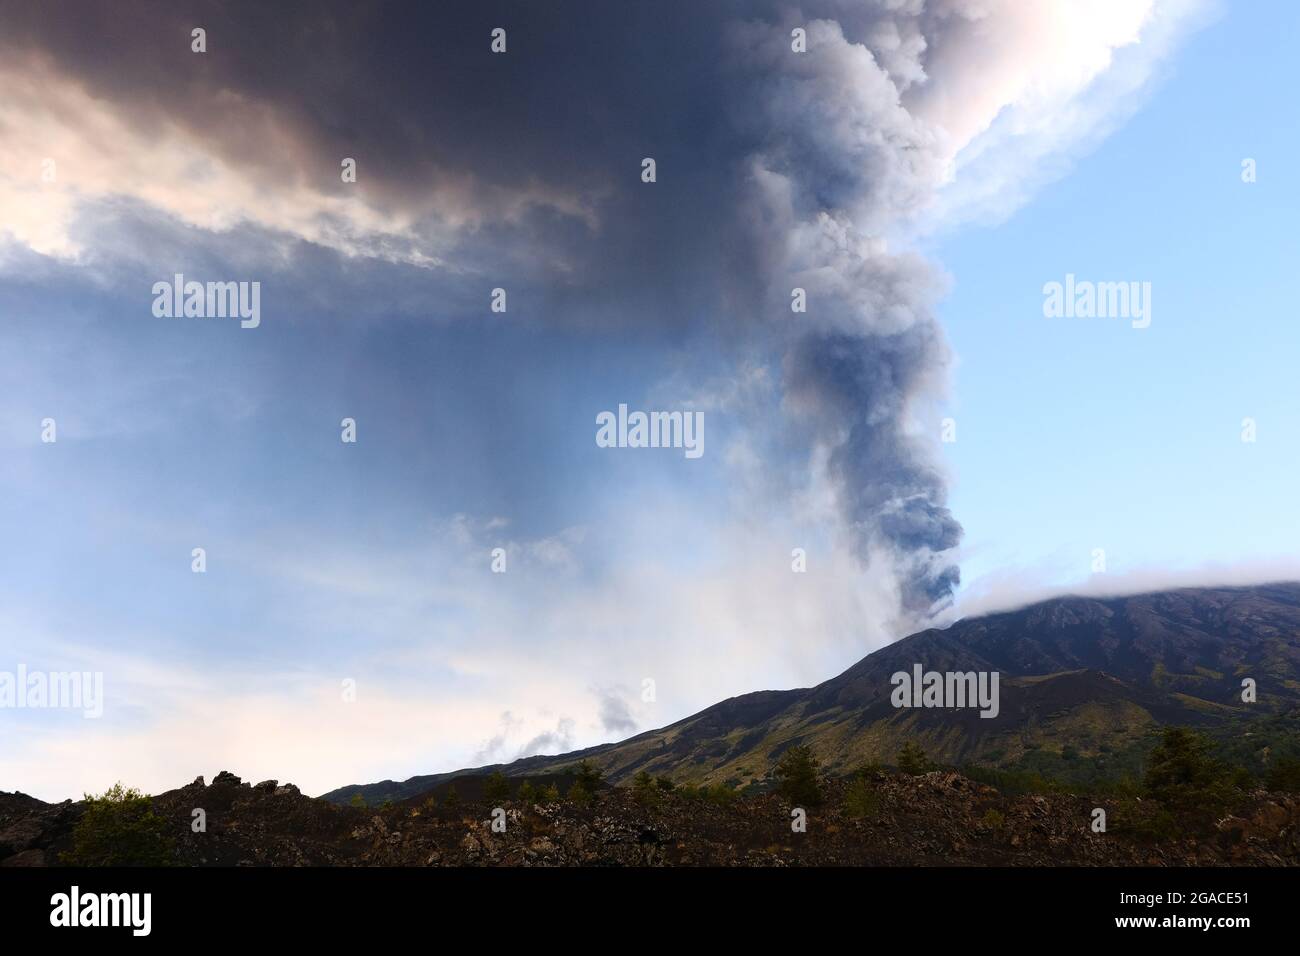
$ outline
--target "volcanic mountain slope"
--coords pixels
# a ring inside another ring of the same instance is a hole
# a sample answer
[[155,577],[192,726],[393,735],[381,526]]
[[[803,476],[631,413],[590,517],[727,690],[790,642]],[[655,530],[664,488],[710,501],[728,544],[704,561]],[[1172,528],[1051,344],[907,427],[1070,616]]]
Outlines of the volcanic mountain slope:
[[[1152,739],[1155,728],[1172,723],[1239,736],[1270,720],[1294,734],[1300,699],[1300,583],[1252,587],[1185,589],[1109,599],[1065,597],[920,632],[873,653],[838,676],[812,688],[752,693],[729,699],[668,726],[618,742],[563,755],[527,757],[506,765],[342,788],[323,797],[341,803],[359,792],[370,803],[412,797],[456,776],[500,770],[508,776],[553,772],[586,757],[601,766],[610,782],[625,782],[641,770],[681,781],[764,785],[781,754],[793,744],[810,744],[830,773],[845,773],[868,761],[891,762],[904,740],[918,741],[932,757],[951,764],[967,763],[1021,767],[1084,761],[1090,767],[1122,766],[1124,756]],[[981,718],[977,709],[894,708],[890,675],[918,664],[928,671],[997,671],[1000,675],[1000,711],[995,718]],[[1256,681],[1257,701],[1242,702],[1243,678]]]

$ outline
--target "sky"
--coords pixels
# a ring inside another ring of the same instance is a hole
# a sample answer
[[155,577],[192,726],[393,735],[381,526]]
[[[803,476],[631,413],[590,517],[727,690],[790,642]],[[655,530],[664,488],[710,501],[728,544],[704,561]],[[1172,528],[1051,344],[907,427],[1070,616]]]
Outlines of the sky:
[[[826,2],[670,4],[653,13],[613,5],[317,6],[275,17],[253,5],[141,4],[124,11],[0,4],[0,671],[103,673],[103,715],[72,708],[0,707],[0,787],[55,800],[123,782],[157,793],[220,770],[296,783],[306,792],[570,750],[661,726],[736,693],[817,683],[910,631],[1066,590],[1117,593],[1180,583],[1241,583],[1296,576],[1292,491],[1300,453],[1287,282],[1296,247],[1292,60],[1284,46],[1300,15],[1286,3]],[[599,447],[597,415],[628,408],[703,413],[703,449]],[[1046,317],[1043,287],[1070,274],[1083,281],[1150,283],[1150,319]],[[259,321],[156,315],[154,283],[194,280],[260,283]]]
[[[1290,266],[1300,250],[1294,227],[1300,189],[1288,158],[1300,151],[1300,129],[1281,120],[1295,72],[1274,29],[1294,29],[1300,12],[1284,4],[1226,5],[1171,56],[1138,113],[1009,218],[990,228],[962,229],[931,247],[954,284],[938,310],[958,359],[949,411],[960,423],[957,442],[945,446],[952,476],[952,506],[966,529],[963,575],[975,590],[1015,589],[1023,579],[1087,585],[1094,548],[1104,548],[1109,576],[1198,581],[1256,581],[1272,575],[1295,577],[1295,476],[1300,470],[1300,398],[1291,369],[1300,341],[1289,303]],[[1153,316],[1147,330],[1102,320],[1044,320],[1040,287],[1070,272],[1081,278],[1152,281]],[[1241,162],[1256,160],[1256,182],[1242,183]],[[1245,418],[1256,420],[1256,442],[1241,441]]]

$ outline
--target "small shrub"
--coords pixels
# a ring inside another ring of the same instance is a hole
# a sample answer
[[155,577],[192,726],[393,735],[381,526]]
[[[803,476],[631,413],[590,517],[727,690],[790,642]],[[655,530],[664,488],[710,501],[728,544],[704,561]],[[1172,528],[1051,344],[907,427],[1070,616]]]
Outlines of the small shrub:
[[1289,757],[1280,757],[1274,760],[1268,771],[1266,779],[1266,785],[1269,790],[1295,793],[1300,792],[1300,759]]
[[359,793],[354,793],[349,802],[351,806],[362,809],[366,808],[367,804],[362,794],[358,792]]
[[719,783],[703,788],[703,798],[709,802],[721,805],[726,805],[731,803],[737,798],[738,794],[735,788],[726,783]]
[[876,788],[872,785],[870,777],[864,774],[859,774],[850,785],[847,791],[845,801],[845,809],[849,817],[856,819],[868,819],[875,818],[879,812],[881,801],[880,795]]
[[989,808],[980,820],[980,826],[987,829],[991,829],[996,831],[1001,830],[1005,823],[1005,817],[1001,812],[994,808]]
[[526,804],[533,804],[537,802],[538,798],[538,791],[531,781],[526,780],[520,787],[517,793],[517,799]]
[[444,794],[443,803],[444,808],[448,810],[455,810],[460,807],[461,800],[454,784],[451,784]]
[[1121,832],[1130,834],[1153,841],[1162,841],[1169,840],[1181,835],[1183,831],[1172,813],[1165,807],[1153,800],[1144,800],[1134,797],[1127,797],[1118,801],[1112,820],[1113,828]]
[[154,811],[150,797],[133,788],[126,788],[119,782],[99,796],[85,795],[86,807],[73,832],[71,852],[62,853],[62,862],[76,866],[164,866],[172,864],[174,843],[169,822]]
[[729,804],[739,796],[738,791],[725,783],[696,785],[687,783],[679,785],[675,791],[684,799],[689,800],[707,802],[723,805]]
[[1042,794],[1056,792],[1062,788],[1035,772],[1006,770],[972,765],[962,766],[961,773],[969,779],[992,786],[1007,795]]
[[594,800],[594,794],[580,781],[575,781],[570,787],[567,796],[568,800],[580,806],[587,806]]

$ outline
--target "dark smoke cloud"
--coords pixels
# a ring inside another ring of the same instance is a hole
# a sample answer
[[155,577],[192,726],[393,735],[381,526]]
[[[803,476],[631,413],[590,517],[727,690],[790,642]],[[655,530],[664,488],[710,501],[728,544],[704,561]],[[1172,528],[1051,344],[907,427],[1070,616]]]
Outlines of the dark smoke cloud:
[[838,334],[804,336],[790,348],[785,367],[788,392],[799,401],[816,405],[814,418],[820,427],[837,430],[828,466],[841,489],[841,507],[854,532],[863,560],[870,559],[870,548],[885,542],[901,559],[904,604],[912,609],[923,609],[949,596],[959,582],[958,568],[935,560],[935,555],[956,547],[963,531],[944,504],[946,492],[941,476],[925,462],[924,453],[901,430],[906,398],[915,391],[917,377],[944,360],[945,353],[932,325],[915,325],[900,333],[868,338]]
[[[385,267],[416,249],[431,290],[449,282],[468,297],[507,279],[536,303],[539,320],[680,335],[706,326],[724,331],[740,350],[764,352],[783,369],[787,403],[814,447],[825,452],[844,522],[862,559],[898,576],[905,605],[920,610],[948,597],[959,579],[950,557],[962,531],[946,507],[944,483],[910,429],[912,412],[942,385],[948,352],[929,308],[936,286],[924,262],[889,251],[889,233],[925,202],[940,174],[934,132],[905,109],[904,93],[924,77],[925,22],[953,28],[945,19],[897,12],[925,5],[808,3],[798,12],[777,3],[355,4],[5,4],[0,54],[77,79],[142,131],[178,124],[212,153],[270,190],[302,182],[338,192],[338,159],[354,155],[360,171],[356,192],[377,212],[411,219],[409,236],[373,236],[344,221],[336,226]],[[506,27],[511,51],[503,57],[488,52],[489,31]],[[657,159],[660,181],[648,187],[638,180],[642,156]],[[190,53],[189,30],[207,28],[209,54]],[[790,289],[808,291],[808,314],[790,313]],[[808,30],[808,53],[790,51],[790,28]],[[266,130],[288,131],[283,149],[264,149]],[[431,307],[453,314],[471,307],[454,298]]]

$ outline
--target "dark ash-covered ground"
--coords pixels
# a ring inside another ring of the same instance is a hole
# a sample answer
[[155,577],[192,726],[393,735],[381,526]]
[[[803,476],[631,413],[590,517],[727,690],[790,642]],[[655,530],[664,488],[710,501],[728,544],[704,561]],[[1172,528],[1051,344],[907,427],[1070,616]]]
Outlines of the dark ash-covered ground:
[[[153,797],[154,808],[175,828],[175,864],[189,866],[562,866],[1013,865],[1017,866],[1170,865],[1295,865],[1300,862],[1300,799],[1290,794],[1253,793],[1243,808],[1198,834],[1157,841],[1126,831],[1112,801],[1059,794],[1008,796],[953,772],[940,771],[916,777],[882,772],[873,785],[878,804],[865,819],[850,818],[845,803],[847,781],[827,781],[823,806],[808,808],[807,832],[792,833],[789,802],[772,793],[738,797],[719,803],[675,793],[660,794],[652,806],[641,805],[629,788],[605,788],[587,805],[564,801],[543,805],[505,801],[506,832],[491,831],[492,805],[479,799],[428,808],[422,796],[381,808],[340,806],[302,795],[295,786],[266,781],[253,786],[228,773]],[[0,866],[59,866],[84,806],[81,802],[44,803],[22,794],[0,793]],[[1109,833],[1092,833],[1089,824],[1094,806],[1108,808]],[[191,832],[192,810],[206,810],[207,833]]]

